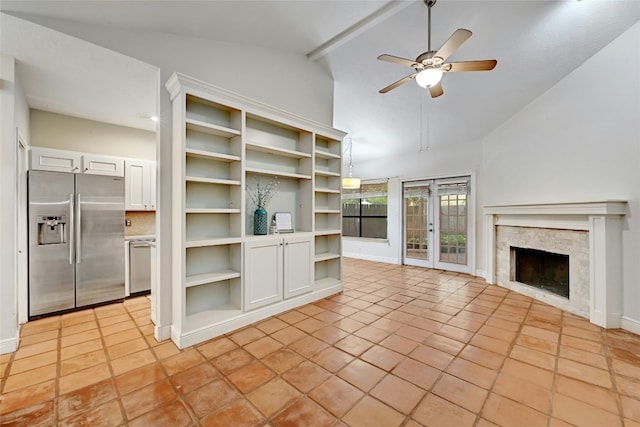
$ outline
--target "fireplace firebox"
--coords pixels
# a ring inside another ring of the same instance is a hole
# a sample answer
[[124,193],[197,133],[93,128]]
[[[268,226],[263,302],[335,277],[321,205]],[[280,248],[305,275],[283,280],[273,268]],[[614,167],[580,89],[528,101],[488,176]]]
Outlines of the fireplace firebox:
[[551,292],[562,297],[569,298],[569,255],[558,254],[534,249],[511,247],[511,251],[514,259],[514,268],[512,280],[521,283]]

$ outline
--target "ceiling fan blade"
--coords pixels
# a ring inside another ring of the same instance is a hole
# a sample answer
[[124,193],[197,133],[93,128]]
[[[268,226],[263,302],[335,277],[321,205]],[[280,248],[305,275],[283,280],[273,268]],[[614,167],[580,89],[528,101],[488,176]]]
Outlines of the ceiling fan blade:
[[439,57],[444,61],[469,38],[472,36],[472,32],[466,29],[457,29],[450,37],[440,48],[434,55],[434,57]]
[[390,55],[386,54],[383,54],[379,56],[378,55],[377,59],[409,67],[414,68],[422,68],[423,66],[422,64],[416,63],[416,61]]
[[401,79],[395,82],[380,90],[379,93],[383,94],[388,92],[405,83],[415,78],[415,77],[417,73],[414,73]]
[[432,98],[435,98],[440,96],[443,94],[443,90],[441,82],[438,82],[436,85],[429,87],[429,91],[431,95]]
[[442,65],[443,71],[448,72],[455,72],[478,71],[488,71],[494,69],[497,63],[497,60],[478,60],[474,61],[455,62]]

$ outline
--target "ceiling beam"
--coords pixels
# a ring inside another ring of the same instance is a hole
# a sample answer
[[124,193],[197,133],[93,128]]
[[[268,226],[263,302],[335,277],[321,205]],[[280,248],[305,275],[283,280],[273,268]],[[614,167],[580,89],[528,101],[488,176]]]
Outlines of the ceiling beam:
[[398,12],[411,5],[416,2],[411,0],[392,0],[379,9],[341,32],[312,51],[306,54],[307,58],[313,61],[320,59],[331,51],[354,38],[370,28],[389,18]]

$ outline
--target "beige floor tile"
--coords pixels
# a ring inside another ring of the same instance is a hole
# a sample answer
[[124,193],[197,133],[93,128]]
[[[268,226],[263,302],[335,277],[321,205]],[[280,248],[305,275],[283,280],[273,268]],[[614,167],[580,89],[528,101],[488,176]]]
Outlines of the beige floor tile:
[[587,427],[591,426],[595,427],[598,426],[617,427],[622,425],[621,420],[619,416],[559,393],[555,393],[553,401],[553,416],[572,424]]
[[404,415],[375,399],[366,396],[361,400],[344,416],[343,420],[352,427],[366,427],[376,425],[391,427],[401,425],[404,420]]
[[27,359],[34,360],[33,357],[46,353],[50,353],[52,351],[57,351],[58,345],[58,340],[56,339],[48,340],[29,345],[20,345],[19,349],[15,352],[14,359],[14,363],[18,363],[22,364],[22,359]]
[[111,373],[106,363],[100,364],[59,378],[59,393],[64,394],[92,385],[111,377]]
[[70,358],[61,361],[60,366],[60,375],[63,376],[103,363],[107,362],[104,350],[100,349]]
[[55,350],[39,353],[29,357],[25,357],[17,360],[14,360],[11,366],[10,375],[14,375],[20,373],[44,366],[57,363],[58,359],[58,352],[56,348]]
[[140,367],[156,362],[156,360],[151,350],[147,349],[121,357],[117,359],[111,360],[111,366],[116,376]]
[[14,375],[9,374],[4,385],[2,392],[5,393],[23,388],[50,380],[56,377],[57,371],[57,363],[33,369]]
[[422,425],[426,426],[441,427],[449,427],[453,426],[460,427],[472,427],[476,419],[476,415],[459,406],[452,403],[433,394],[428,394],[422,402],[418,406],[412,417]]
[[410,414],[416,406],[426,394],[425,390],[418,387],[405,380],[392,375],[387,375],[373,388],[369,394],[398,411],[406,415]]
[[270,417],[289,405],[302,396],[302,394],[289,384],[280,378],[275,378],[250,393],[247,397],[265,417]]

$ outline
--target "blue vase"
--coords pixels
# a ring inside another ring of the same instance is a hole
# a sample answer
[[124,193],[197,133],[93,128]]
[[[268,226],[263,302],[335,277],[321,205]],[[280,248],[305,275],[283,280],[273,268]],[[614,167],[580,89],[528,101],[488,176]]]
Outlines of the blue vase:
[[266,210],[262,208],[257,208],[254,213],[254,235],[266,235],[268,230],[268,221],[267,219],[268,215]]

